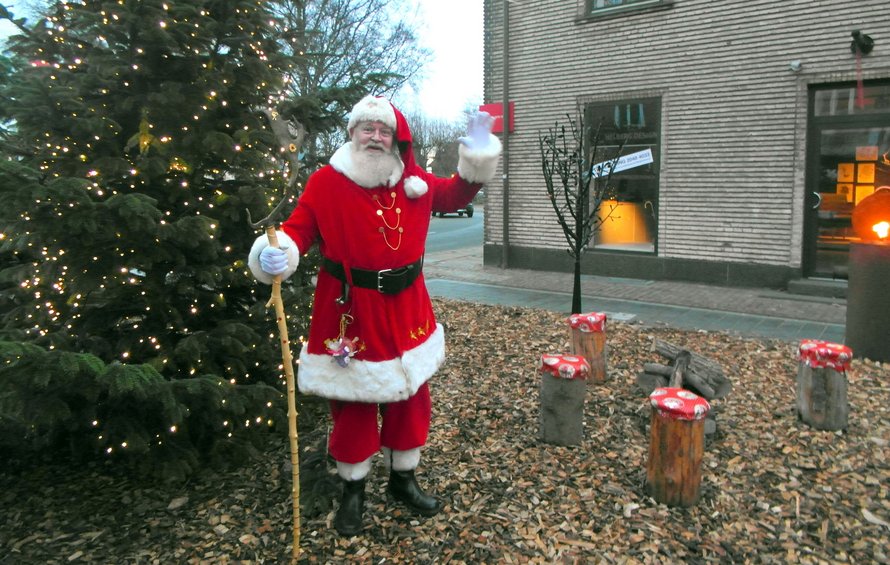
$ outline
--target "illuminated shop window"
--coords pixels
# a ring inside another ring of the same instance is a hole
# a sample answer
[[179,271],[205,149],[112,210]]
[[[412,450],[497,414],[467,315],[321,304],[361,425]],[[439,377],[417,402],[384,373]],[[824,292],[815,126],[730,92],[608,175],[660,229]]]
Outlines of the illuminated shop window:
[[599,124],[599,140],[596,160],[612,159],[620,143],[624,143],[619,164],[610,180],[606,198],[601,205],[599,214],[603,221],[594,238],[594,249],[652,253],[656,252],[656,242],[658,215],[658,164],[660,153],[660,98],[643,98],[616,101],[588,103],[585,109],[585,122],[590,125],[591,139],[587,142],[594,144],[592,137]]

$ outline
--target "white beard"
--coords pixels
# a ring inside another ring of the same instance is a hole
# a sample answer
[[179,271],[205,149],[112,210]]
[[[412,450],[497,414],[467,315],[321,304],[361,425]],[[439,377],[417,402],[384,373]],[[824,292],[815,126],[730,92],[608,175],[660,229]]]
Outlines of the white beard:
[[363,150],[357,143],[353,142],[350,147],[353,166],[348,175],[355,183],[364,188],[375,188],[381,186],[390,186],[390,182],[397,182],[401,175],[402,163],[398,156],[391,152],[376,152]]

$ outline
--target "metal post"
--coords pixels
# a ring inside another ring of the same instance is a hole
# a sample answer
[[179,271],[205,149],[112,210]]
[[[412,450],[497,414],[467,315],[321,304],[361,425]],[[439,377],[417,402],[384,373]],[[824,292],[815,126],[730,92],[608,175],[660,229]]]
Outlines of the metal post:
[[502,181],[502,243],[501,268],[507,268],[509,264],[509,136],[509,0],[503,0],[503,102],[502,113],[503,117],[502,154],[502,164],[503,170]]

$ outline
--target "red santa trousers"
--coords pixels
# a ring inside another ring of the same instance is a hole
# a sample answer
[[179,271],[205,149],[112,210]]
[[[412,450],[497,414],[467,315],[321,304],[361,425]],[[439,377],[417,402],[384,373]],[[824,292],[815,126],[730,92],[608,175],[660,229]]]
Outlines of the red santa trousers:
[[[329,438],[329,450],[332,457],[338,462],[352,464],[363,462],[380,450],[381,446],[397,451],[405,451],[423,446],[427,439],[431,416],[431,401],[428,384],[424,383],[414,395],[403,401],[381,404],[332,400],[330,404],[333,423],[333,428]],[[382,419],[382,427],[378,429],[378,406]]]

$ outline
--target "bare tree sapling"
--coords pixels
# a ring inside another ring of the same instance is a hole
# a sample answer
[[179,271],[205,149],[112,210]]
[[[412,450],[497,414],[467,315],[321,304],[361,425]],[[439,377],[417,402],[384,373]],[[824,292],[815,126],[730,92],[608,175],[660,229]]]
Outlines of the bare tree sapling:
[[594,235],[611,213],[611,209],[604,215],[599,214],[603,201],[608,199],[613,192],[610,182],[613,170],[620,156],[624,143],[615,148],[613,154],[606,158],[606,149],[600,147],[600,122],[594,130],[586,123],[581,113],[574,119],[567,114],[568,126],[557,123],[539,136],[539,144],[543,174],[548,195],[569,246],[567,251],[574,258],[574,271],[572,313],[581,313],[581,299],[580,276],[582,255]]

